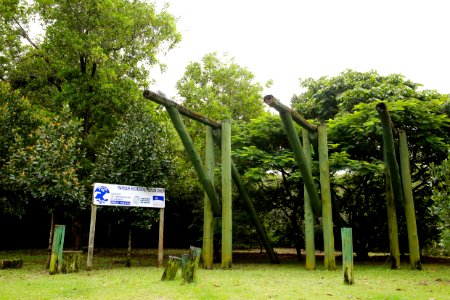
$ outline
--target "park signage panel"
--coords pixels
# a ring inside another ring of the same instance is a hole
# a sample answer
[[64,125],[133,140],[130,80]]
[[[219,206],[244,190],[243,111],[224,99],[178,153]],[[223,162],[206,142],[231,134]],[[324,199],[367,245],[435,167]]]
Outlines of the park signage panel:
[[93,192],[93,202],[95,205],[112,206],[148,207],[151,208],[165,208],[165,188],[151,188],[126,185],[120,185],[100,183],[94,183]]

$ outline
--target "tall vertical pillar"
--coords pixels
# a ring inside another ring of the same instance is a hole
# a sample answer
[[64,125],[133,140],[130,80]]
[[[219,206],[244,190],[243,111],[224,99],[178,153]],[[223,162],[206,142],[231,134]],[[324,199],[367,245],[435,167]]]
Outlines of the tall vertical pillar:
[[[203,248],[202,252],[203,264],[203,268],[208,269],[213,269],[213,237],[214,233],[213,228],[213,213],[211,205],[208,196],[205,191],[204,200],[204,214],[203,237]],[[214,183],[214,173],[215,155],[214,150],[213,129],[207,125],[206,129],[205,162],[205,172],[210,181]]]
[[222,135],[221,133],[222,173],[222,244],[221,265],[223,269],[230,269],[232,266],[232,192],[231,151],[231,125],[230,121],[223,121],[221,125]]
[[318,147],[319,157],[320,179],[322,206],[322,220],[323,226],[324,248],[324,260],[325,268],[329,270],[336,270],[333,226],[332,214],[331,192],[330,187],[328,151],[326,125],[322,124],[318,126]]

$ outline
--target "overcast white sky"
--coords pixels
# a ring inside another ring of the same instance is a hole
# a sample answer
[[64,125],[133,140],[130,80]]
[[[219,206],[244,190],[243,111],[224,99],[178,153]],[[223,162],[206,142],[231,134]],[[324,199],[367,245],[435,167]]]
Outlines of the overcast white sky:
[[450,1],[442,0],[380,0],[376,1],[356,0],[222,0],[158,0],[169,3],[169,12],[178,17],[177,28],[181,32],[183,39],[176,49],[170,51],[162,60],[169,68],[163,75],[155,71],[152,75],[157,81],[151,89],[164,91],[169,98],[177,99],[175,84],[182,76],[187,65],[193,61],[199,61],[205,54],[216,51],[220,54],[227,53],[240,65],[249,69],[261,84],[272,78],[274,85],[263,94],[272,94],[288,105],[292,94],[300,93],[299,78],[334,76],[347,69],[351,69],[364,72],[373,69],[384,75],[398,73],[415,82],[423,84],[423,89],[433,89],[443,93],[450,93],[450,40]]

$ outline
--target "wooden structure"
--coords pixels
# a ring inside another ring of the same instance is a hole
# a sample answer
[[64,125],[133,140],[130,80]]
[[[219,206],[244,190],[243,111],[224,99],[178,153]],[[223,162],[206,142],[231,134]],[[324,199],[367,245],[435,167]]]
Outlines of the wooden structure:
[[51,274],[62,273],[63,259],[63,252],[65,232],[65,225],[55,225],[53,239],[51,257],[49,269],[49,274]]
[[[243,201],[246,205],[261,241],[272,263],[279,263],[278,259],[269,241],[265,230],[256,214],[254,207],[242,183],[231,158],[231,125],[229,121],[218,122],[201,115],[186,108],[176,103],[157,93],[147,90],[143,93],[144,98],[148,99],[165,107],[176,130],[194,167],[200,182],[205,192],[204,224],[203,255],[206,260],[202,263],[205,268],[212,268],[213,231],[212,220],[213,216],[222,216],[222,255],[221,262],[222,268],[227,269],[232,268],[232,218],[231,179],[235,182],[236,186]],[[182,120],[181,115],[203,124],[210,128],[207,131],[206,159],[205,168],[201,165],[200,157],[197,152]],[[214,146],[210,138],[220,147],[222,155],[222,205],[220,205],[219,197],[215,191],[213,183],[212,172],[214,157],[213,158]]]
[[[381,102],[377,104],[376,109],[380,117],[383,133],[384,156],[387,174],[386,179],[387,192],[393,191],[391,196],[388,192],[387,197],[393,197],[397,209],[404,209],[405,213],[408,236],[409,253],[411,268],[421,270],[420,252],[415,213],[410,171],[410,165],[407,144],[407,139],[405,131],[401,130],[396,131],[393,125],[385,103]],[[396,217],[394,219],[394,208],[389,203],[388,198],[388,220],[390,240],[391,257],[395,260],[392,265],[392,268],[398,268],[400,265],[398,250],[398,233]],[[393,129],[398,137],[398,149],[400,164],[397,161]]]
[[[332,214],[331,195],[329,174],[328,153],[326,125],[322,124],[318,126],[311,124],[296,112],[283,104],[272,95],[265,95],[264,102],[279,112],[282,121],[297,164],[304,182],[305,190],[308,194],[305,198],[305,247],[307,250],[307,269],[311,270],[315,268],[314,230],[313,229],[314,223],[312,213],[314,212],[318,217],[322,217],[324,248],[324,260],[325,268],[329,270],[335,270],[336,267]],[[319,198],[318,193],[313,180],[311,168],[310,153],[309,133],[318,134],[319,163],[320,173],[321,199]],[[302,137],[305,149],[302,146],[294,126],[294,121],[303,128]]]
[[344,283],[350,285],[354,284],[354,274],[353,253],[352,228],[341,228],[342,251],[342,264]]
[[82,251],[63,251],[62,273],[68,273],[79,272],[81,265],[83,253]]

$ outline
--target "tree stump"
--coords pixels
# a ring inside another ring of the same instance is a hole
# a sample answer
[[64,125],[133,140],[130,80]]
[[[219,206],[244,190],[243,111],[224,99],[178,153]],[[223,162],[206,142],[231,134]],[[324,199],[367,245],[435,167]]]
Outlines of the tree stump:
[[63,251],[63,255],[62,270],[63,273],[69,273],[78,272],[80,269],[82,258],[82,251]]
[[176,276],[178,270],[181,264],[181,261],[179,257],[173,256],[169,256],[169,260],[166,266],[162,276],[161,281],[170,280],[174,280]]
[[198,268],[201,252],[201,248],[199,248],[191,246],[190,249],[189,254],[184,254],[181,261],[182,265],[182,277],[185,282],[190,283],[196,280],[196,271]]
[[21,259],[7,259],[9,260],[4,260],[0,261],[0,269],[18,269],[22,268],[23,264],[23,260]]

